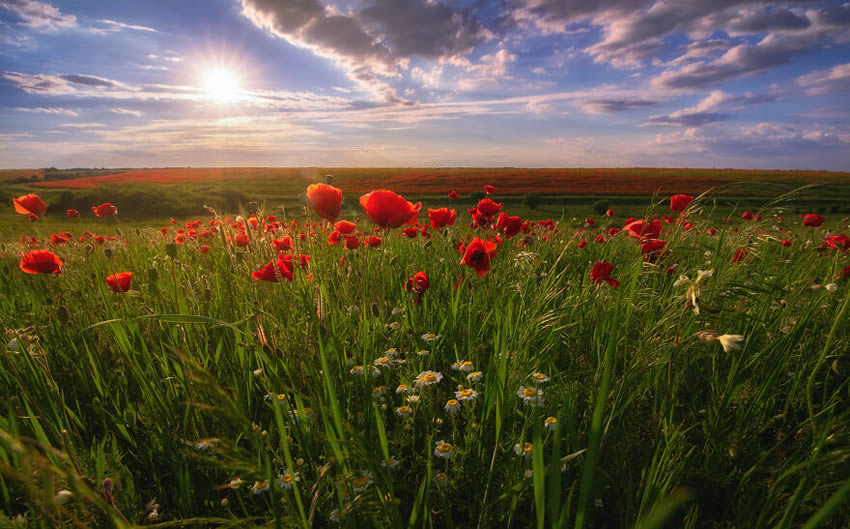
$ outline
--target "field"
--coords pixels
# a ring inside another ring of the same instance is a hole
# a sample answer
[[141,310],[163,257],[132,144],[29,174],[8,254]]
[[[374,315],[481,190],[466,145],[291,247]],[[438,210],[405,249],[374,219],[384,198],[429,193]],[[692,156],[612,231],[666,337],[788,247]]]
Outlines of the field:
[[[38,192],[51,207],[38,221],[4,211],[0,252],[0,320],[4,334],[0,363],[0,527],[255,527],[700,528],[842,528],[850,525],[850,226],[844,212],[848,174],[703,171],[579,170],[165,169],[13,184],[6,193]],[[171,222],[166,214],[133,217],[131,201],[178,195],[190,187],[202,203],[239,185],[235,203]],[[331,172],[344,200],[339,217],[352,225],[331,224],[319,217],[304,189]],[[359,195],[384,187],[425,202],[415,228],[386,219],[411,217],[406,201],[359,204]],[[63,262],[42,264],[39,273],[24,273],[26,253],[48,249]],[[428,208],[456,208],[454,225],[430,226]],[[89,207],[111,201],[119,214],[94,217]],[[611,217],[593,212],[592,202],[610,194]],[[65,204],[77,204],[83,218],[63,217]],[[539,206],[522,201],[529,191],[543,195]],[[451,189],[463,195],[457,202],[445,197]],[[485,183],[497,188],[484,198]]]

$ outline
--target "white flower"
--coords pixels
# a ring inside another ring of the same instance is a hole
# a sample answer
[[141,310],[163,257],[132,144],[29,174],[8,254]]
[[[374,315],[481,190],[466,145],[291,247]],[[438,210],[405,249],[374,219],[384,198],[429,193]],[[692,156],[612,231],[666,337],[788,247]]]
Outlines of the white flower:
[[537,373],[532,374],[531,377],[534,381],[536,384],[546,383],[550,381],[549,377],[542,373],[537,372]]
[[831,293],[833,293],[837,291],[839,286],[835,283],[829,283],[824,286],[825,289]]
[[467,375],[467,380],[471,382],[475,382],[479,381],[482,377],[483,373],[479,371],[475,371],[470,373]]
[[523,479],[526,480],[532,478],[533,474],[533,471],[530,469],[526,469],[524,472]]
[[387,356],[385,356],[376,359],[372,364],[376,367],[391,367],[393,364],[393,359]]
[[367,471],[353,478],[352,482],[352,486],[355,493],[359,493],[365,491],[373,482],[371,473]]
[[416,387],[419,388],[430,385],[438,383],[442,380],[443,375],[441,373],[432,371],[423,371],[416,377],[415,382]]
[[452,363],[452,369],[458,371],[469,372],[473,371],[474,367],[473,362],[466,360],[460,360]]
[[396,409],[396,414],[401,417],[409,417],[413,412],[412,408],[406,405],[403,405],[397,408]]
[[396,393],[398,394],[411,393],[415,391],[414,388],[411,387],[405,384],[400,384],[396,389]]
[[398,330],[400,327],[401,326],[399,322],[392,322],[386,325],[391,330]]
[[532,452],[533,448],[533,444],[526,441],[523,445],[515,444],[513,448],[515,454],[525,457],[530,456]]
[[338,523],[336,524],[340,523],[339,513],[339,509],[335,507],[329,514],[329,519],[333,522]]
[[404,309],[400,307],[396,307],[392,309],[391,314],[393,315],[397,315],[403,312],[404,310]]
[[374,387],[372,390],[372,398],[374,399],[378,399],[382,397],[383,397],[386,392],[386,386],[382,385],[380,386]]
[[558,426],[558,419],[552,416],[548,417],[544,420],[544,428],[545,428],[552,431],[556,430]]
[[460,404],[458,400],[454,399],[449,399],[444,407],[447,413],[453,414],[457,412],[460,408]]
[[731,350],[739,350],[742,346],[739,344],[744,340],[744,336],[740,335],[733,335],[725,334],[717,337],[717,339],[720,343],[724,350],[724,352],[728,352]]
[[278,486],[283,489],[292,489],[294,482],[300,481],[300,478],[297,472],[291,472],[287,469],[281,474],[277,475],[278,482]]
[[440,440],[435,443],[436,447],[434,452],[435,456],[444,458],[445,459],[451,459],[454,455],[454,447],[450,444]]
[[439,339],[443,336],[432,333],[429,332],[422,335],[421,336],[421,337],[424,341],[431,342]]
[[461,389],[455,392],[456,399],[463,401],[472,401],[478,396],[478,392],[472,389],[464,388],[466,389]]
[[261,481],[255,481],[251,489],[252,493],[256,495],[268,490],[270,485],[268,481],[263,480]]
[[425,349],[423,349],[416,352],[417,356],[422,357],[427,357],[430,353],[430,351]]
[[543,390],[535,388],[521,386],[517,393],[518,396],[523,400],[524,404],[533,407],[543,407]]
[[417,395],[413,394],[406,397],[406,402],[411,403],[409,404],[414,404],[418,403],[420,399],[419,395]]
[[216,440],[218,439],[210,438],[208,439],[202,439],[198,441],[195,445],[196,450],[205,451],[215,447]]
[[350,373],[350,374],[355,375],[362,375],[364,371],[363,372],[363,367],[359,365],[356,365],[351,368]]
[[384,356],[388,357],[393,358],[399,354],[398,350],[395,348],[389,348],[384,352]]
[[446,487],[448,484],[448,477],[445,473],[441,472],[440,472],[435,475],[435,478],[438,485],[442,488]]
[[64,505],[68,503],[72,499],[73,495],[72,491],[65,489],[63,489],[58,491],[54,497],[54,502],[60,505]]
[[382,467],[387,468],[388,466],[391,470],[392,469],[396,468],[399,464],[400,462],[392,456],[390,456],[388,460],[385,460],[381,462]]

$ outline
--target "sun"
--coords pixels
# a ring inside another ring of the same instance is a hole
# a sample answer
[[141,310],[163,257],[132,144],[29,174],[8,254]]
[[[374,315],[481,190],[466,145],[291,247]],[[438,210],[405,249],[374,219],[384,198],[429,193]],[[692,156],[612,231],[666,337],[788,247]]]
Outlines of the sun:
[[240,91],[240,85],[238,77],[231,70],[217,68],[207,70],[203,76],[203,87],[207,94],[209,99],[217,103],[231,103],[238,99]]

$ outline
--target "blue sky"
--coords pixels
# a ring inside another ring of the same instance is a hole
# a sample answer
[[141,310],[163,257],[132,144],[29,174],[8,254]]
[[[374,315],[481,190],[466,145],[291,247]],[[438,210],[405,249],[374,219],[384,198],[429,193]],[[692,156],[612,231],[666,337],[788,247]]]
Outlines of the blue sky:
[[0,0],[0,167],[319,166],[733,167],[850,170],[850,2],[726,0],[301,0],[172,0],[166,1]]

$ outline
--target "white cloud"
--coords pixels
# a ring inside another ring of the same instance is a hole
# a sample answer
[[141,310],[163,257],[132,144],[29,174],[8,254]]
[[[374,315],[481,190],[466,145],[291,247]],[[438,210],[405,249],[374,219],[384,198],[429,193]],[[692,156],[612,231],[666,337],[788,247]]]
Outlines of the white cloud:
[[70,15],[62,14],[59,9],[47,3],[41,2],[34,0],[0,0],[0,8],[10,11],[22,20],[21,24],[36,29],[44,31],[53,31],[76,27],[77,24],[75,15]]
[[808,95],[817,95],[831,93],[847,93],[850,88],[850,63],[845,63],[823,70],[819,70],[811,72],[796,79],[796,83],[805,88]]
[[142,112],[138,110],[133,110],[117,107],[111,109],[111,112],[118,114],[128,115],[132,115],[139,118],[142,114]]
[[76,110],[58,107],[19,107],[14,109],[17,111],[30,112],[63,115],[75,117],[79,115],[79,112]]

